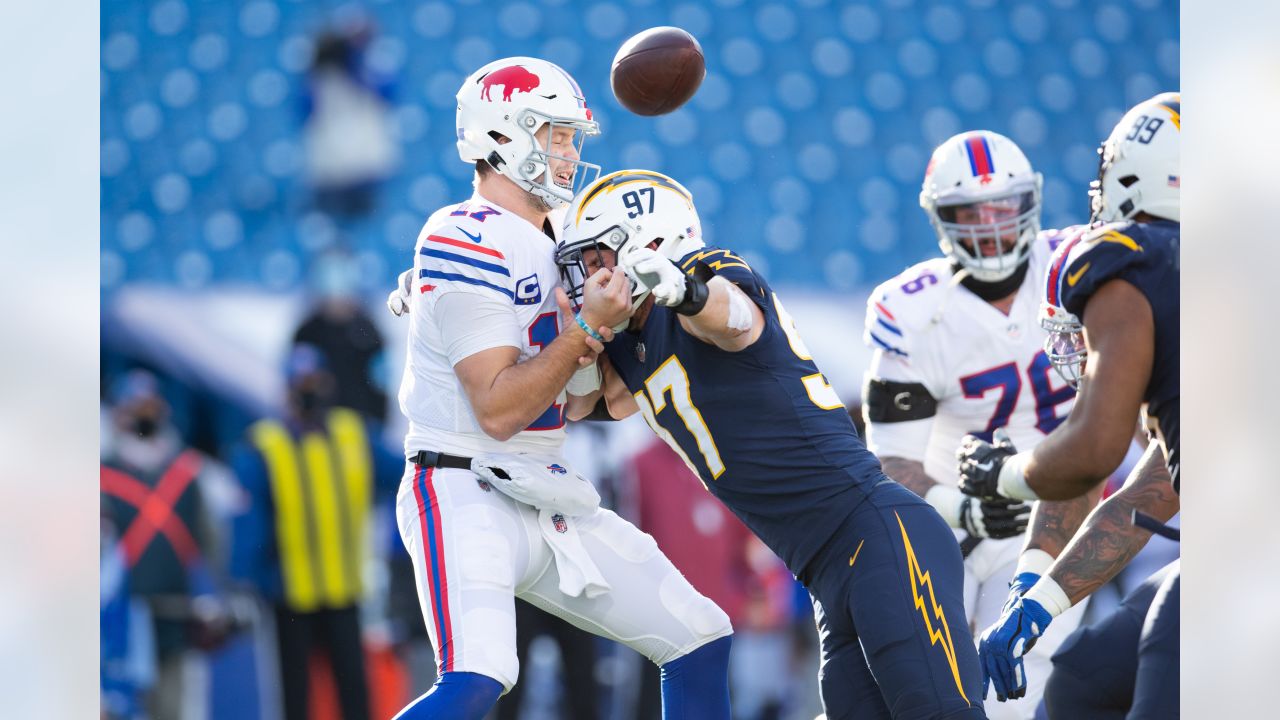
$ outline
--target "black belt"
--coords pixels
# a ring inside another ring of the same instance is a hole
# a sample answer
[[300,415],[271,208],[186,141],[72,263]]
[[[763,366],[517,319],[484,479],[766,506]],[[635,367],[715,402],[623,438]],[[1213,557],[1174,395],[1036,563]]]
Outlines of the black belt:
[[471,466],[471,458],[444,454],[432,451],[420,451],[409,458],[418,466],[469,470]]

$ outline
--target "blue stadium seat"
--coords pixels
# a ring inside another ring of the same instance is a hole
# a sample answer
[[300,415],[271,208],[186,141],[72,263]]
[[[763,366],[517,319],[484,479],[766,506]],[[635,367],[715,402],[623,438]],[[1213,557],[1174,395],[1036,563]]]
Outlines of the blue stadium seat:
[[[376,67],[397,77],[395,119],[403,134],[403,165],[383,187],[377,215],[349,231],[365,265],[391,277],[401,268],[423,219],[435,206],[470,194],[470,170],[451,155],[453,95],[466,72],[501,55],[536,54],[561,63],[583,84],[605,132],[587,146],[587,159],[614,170],[624,164],[657,166],[694,190],[709,238],[732,244],[767,268],[773,281],[845,290],[874,282],[935,251],[933,233],[915,201],[930,147],[956,131],[986,126],[1015,138],[1045,177],[1045,225],[1079,222],[1086,212],[1084,187],[1096,167],[1095,144],[1127,105],[1179,84],[1177,14],[1116,4],[971,2],[962,7],[939,3],[749,3],[560,2],[454,3],[431,0],[419,3],[375,2],[365,8],[381,40],[370,50]],[[234,279],[281,289],[303,278],[308,256],[333,241],[323,222],[308,215],[302,164],[300,96],[314,34],[329,21],[349,19],[355,6],[339,3],[216,2],[120,0],[102,17],[102,235],[104,292],[142,279],[195,287]],[[622,109],[608,90],[608,62],[625,36],[660,23],[683,26],[701,39],[710,72],[689,106],[667,117],[641,118]]]

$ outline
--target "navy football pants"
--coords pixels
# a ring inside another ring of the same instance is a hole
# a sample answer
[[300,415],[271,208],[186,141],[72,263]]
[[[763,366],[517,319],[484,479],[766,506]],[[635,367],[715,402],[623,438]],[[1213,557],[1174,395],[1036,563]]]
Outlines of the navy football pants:
[[1179,717],[1179,661],[1180,564],[1175,561],[1154,574],[1128,595],[1113,613],[1090,626],[1082,627],[1066,639],[1053,658],[1054,669],[1048,680],[1044,698],[1050,720],[1085,718],[1101,720],[1166,720]]
[[805,574],[814,605],[821,646],[820,682],[822,699],[828,720],[892,719],[896,720],[983,719],[980,665],[963,606],[963,562],[954,534],[932,507],[903,487],[887,479],[875,487],[813,561]]

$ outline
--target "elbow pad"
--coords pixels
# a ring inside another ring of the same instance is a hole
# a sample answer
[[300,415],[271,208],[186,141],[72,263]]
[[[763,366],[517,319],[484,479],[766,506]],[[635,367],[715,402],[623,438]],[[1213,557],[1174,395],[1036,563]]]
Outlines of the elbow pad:
[[892,423],[924,419],[935,416],[937,409],[937,401],[922,383],[912,383],[870,378],[864,389],[864,395],[867,418],[870,422]]

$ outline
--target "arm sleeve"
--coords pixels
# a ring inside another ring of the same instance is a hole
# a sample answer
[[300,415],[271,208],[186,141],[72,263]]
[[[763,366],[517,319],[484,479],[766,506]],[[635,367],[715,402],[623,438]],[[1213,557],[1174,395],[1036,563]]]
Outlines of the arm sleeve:
[[443,349],[451,365],[455,365],[466,357],[491,348],[508,346],[520,348],[520,328],[515,309],[510,302],[489,295],[464,292],[449,292],[437,298],[430,314],[434,320],[443,343]]

